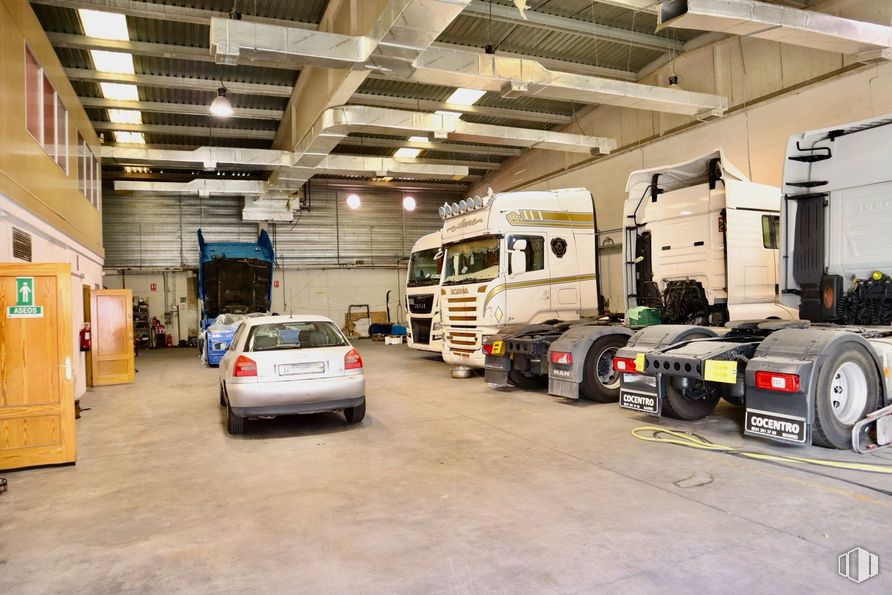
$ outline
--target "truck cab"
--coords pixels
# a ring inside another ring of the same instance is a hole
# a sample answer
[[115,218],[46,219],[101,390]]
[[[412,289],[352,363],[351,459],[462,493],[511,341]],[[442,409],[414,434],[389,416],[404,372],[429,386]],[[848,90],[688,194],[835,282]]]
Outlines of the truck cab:
[[443,357],[447,363],[477,368],[484,367],[483,343],[507,325],[543,322],[563,318],[576,318],[596,313],[594,241],[595,233],[594,206],[591,194],[585,189],[504,193],[471,198],[441,207],[440,212],[444,220],[442,235],[444,258],[440,305],[444,331]]
[[442,326],[439,313],[440,295],[440,283],[443,259],[441,232],[437,231],[420,238],[413,247],[408,266],[405,291],[407,306],[408,334],[407,339],[410,348],[438,353],[442,352]]
[[710,414],[721,398],[745,407],[744,433],[796,445],[813,444],[840,449],[854,447],[860,452],[866,437],[863,423],[869,416],[876,425],[878,442],[892,446],[892,409],[881,415],[879,409],[889,404],[892,385],[888,369],[892,353],[892,286],[889,229],[892,224],[892,175],[888,166],[888,147],[892,145],[892,115],[842,126],[796,134],[788,141],[784,165],[784,190],[778,239],[780,250],[780,301],[788,308],[798,310],[800,321],[736,319],[718,333],[705,327],[686,325],[653,326],[637,332],[616,356],[615,365],[622,370],[621,407],[694,421]]

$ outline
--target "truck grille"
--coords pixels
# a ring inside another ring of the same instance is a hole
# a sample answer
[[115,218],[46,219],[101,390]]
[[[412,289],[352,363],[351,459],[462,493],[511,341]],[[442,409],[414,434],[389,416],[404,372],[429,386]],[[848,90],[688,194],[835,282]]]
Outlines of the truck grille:
[[480,337],[477,331],[470,330],[453,330],[445,332],[445,341],[451,351],[461,356],[466,358],[480,349]]
[[414,343],[429,345],[430,343],[430,337],[432,321],[431,319],[420,319],[422,320],[413,319],[411,322],[412,338]]
[[430,314],[433,309],[434,294],[421,294],[419,295],[413,295],[407,297],[409,312],[415,314]]
[[440,303],[444,311],[444,321],[447,326],[466,327],[475,327],[477,323],[479,306],[482,299],[482,294],[479,296],[468,296],[446,297],[445,304]]

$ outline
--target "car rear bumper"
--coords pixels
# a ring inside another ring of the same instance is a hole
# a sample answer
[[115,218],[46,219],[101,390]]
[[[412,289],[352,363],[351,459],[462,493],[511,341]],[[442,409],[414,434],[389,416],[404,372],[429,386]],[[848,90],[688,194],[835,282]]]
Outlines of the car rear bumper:
[[360,405],[364,402],[365,397],[354,398],[320,402],[243,407],[232,407],[233,413],[239,417],[258,417],[283,415],[307,414],[342,410]]
[[304,413],[335,410],[358,405],[362,401],[365,391],[364,375],[357,374],[339,377],[256,383],[239,383],[227,382],[225,387],[229,404],[237,415],[244,416],[285,414],[287,413],[241,413],[240,410],[271,409],[290,409],[297,413]]

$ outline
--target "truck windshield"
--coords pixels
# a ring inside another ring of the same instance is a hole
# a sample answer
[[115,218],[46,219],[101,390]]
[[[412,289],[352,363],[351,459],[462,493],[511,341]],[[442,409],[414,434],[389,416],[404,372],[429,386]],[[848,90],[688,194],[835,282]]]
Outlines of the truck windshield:
[[414,287],[436,285],[439,283],[442,264],[442,258],[436,259],[435,257],[440,250],[437,248],[412,253],[410,260],[408,274],[407,286]]
[[488,237],[469,240],[450,245],[446,248],[446,270],[443,285],[453,285],[463,283],[479,282],[491,280],[499,274],[500,264],[500,237]]

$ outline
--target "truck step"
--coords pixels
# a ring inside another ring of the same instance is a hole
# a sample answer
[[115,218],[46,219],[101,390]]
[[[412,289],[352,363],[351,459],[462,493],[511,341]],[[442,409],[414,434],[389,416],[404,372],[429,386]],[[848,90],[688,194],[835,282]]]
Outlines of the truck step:
[[828,181],[818,180],[819,181],[790,182],[786,183],[787,187],[788,186],[803,188],[811,188],[823,186],[828,184]]

